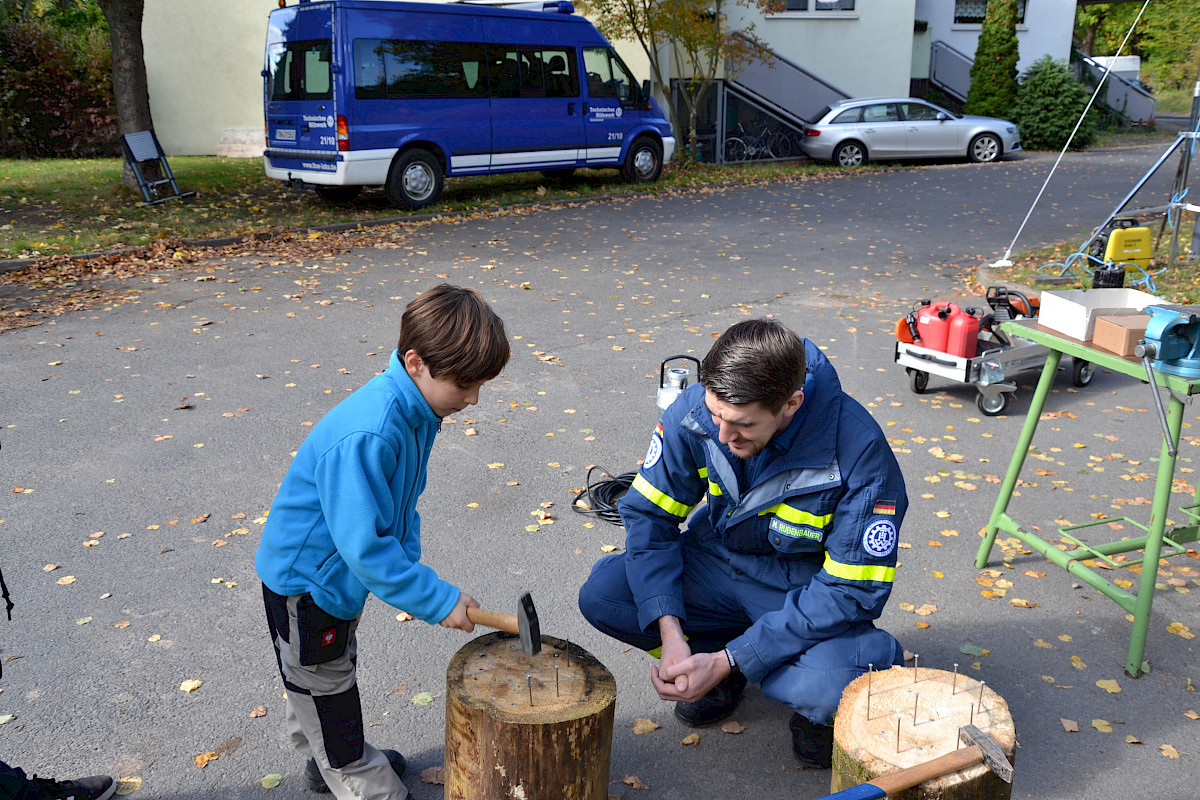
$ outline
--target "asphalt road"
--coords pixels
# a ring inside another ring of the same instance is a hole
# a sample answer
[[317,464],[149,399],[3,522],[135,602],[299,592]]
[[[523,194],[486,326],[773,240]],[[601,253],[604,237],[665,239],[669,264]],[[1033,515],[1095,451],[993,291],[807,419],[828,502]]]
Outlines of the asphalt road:
[[[745,316],[774,315],[826,347],[846,386],[883,424],[904,467],[911,500],[896,588],[882,621],[929,668],[958,669],[1006,698],[1020,738],[1013,797],[1106,800],[1195,797],[1200,731],[1196,644],[1167,630],[1176,621],[1199,631],[1200,561],[1173,559],[1156,596],[1146,651],[1153,672],[1135,681],[1122,674],[1130,627],[1119,607],[1033,554],[991,561],[1013,585],[1004,599],[982,597],[973,558],[1037,377],[1028,372],[1007,417],[979,415],[972,388],[932,380],[930,394],[914,395],[892,357],[894,323],[919,296],[983,304],[961,294],[977,266],[1005,252],[1054,158],[1035,153],[994,165],[949,164],[439,221],[378,231],[378,247],[297,262],[256,255],[128,282],[137,299],[0,335],[0,560],[16,605],[12,622],[0,621],[0,721],[0,758],[39,774],[68,777],[101,772],[142,779],[134,798],[301,798],[300,761],[286,748],[282,689],[266,634],[252,556],[273,492],[312,422],[386,364],[404,304],[441,279],[479,287],[507,322],[515,357],[473,409],[446,423],[434,451],[422,511],[425,560],[488,606],[509,611],[520,589],[532,589],[545,632],[586,647],[615,674],[619,688],[611,771],[613,795],[647,800],[821,797],[830,773],[797,770],[786,729],[789,713],[751,688],[734,718],[746,728],[738,736],[707,729],[695,748],[648,682],[650,659],[592,632],[575,608],[576,591],[604,546],[624,543],[621,529],[569,510],[592,464],[620,473],[636,468],[654,425],[658,364],[675,353],[704,354],[717,333]],[[1012,516],[1044,530],[1104,513],[1147,521],[1160,436],[1147,386],[1101,370],[1084,390],[1060,375],[1035,443],[1044,459],[1027,467]],[[369,741],[407,753],[417,800],[441,798],[442,789],[415,776],[442,763],[445,666],[471,636],[396,618],[396,611],[372,599],[360,631],[360,678]],[[1015,248],[1086,236],[1161,152],[1149,146],[1068,155]],[[1178,477],[1193,488],[1196,411],[1189,408]],[[241,742],[201,769],[192,760],[237,737]],[[1162,203],[1171,177],[1148,186],[1145,205]],[[653,719],[660,729],[634,736],[635,718]],[[272,772],[285,776],[269,793],[257,781]],[[623,784],[636,775],[648,789]]]

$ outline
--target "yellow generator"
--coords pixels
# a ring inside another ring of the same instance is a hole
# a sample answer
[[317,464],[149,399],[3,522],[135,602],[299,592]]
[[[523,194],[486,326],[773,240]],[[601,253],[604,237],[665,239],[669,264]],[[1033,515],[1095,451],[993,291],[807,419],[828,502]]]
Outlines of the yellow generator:
[[1113,230],[1108,240],[1104,256],[1106,262],[1125,265],[1127,272],[1131,269],[1130,265],[1135,265],[1145,272],[1149,269],[1152,252],[1152,238],[1150,229],[1146,227],[1131,227]]

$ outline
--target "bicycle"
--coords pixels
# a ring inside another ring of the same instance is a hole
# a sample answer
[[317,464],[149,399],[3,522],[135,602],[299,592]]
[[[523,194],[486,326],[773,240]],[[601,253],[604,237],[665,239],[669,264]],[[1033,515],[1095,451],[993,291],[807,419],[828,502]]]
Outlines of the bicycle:
[[771,158],[788,158],[792,151],[792,142],[786,134],[765,125],[758,134],[750,138],[742,124],[738,123],[737,134],[727,138],[725,142],[725,161],[732,162]]

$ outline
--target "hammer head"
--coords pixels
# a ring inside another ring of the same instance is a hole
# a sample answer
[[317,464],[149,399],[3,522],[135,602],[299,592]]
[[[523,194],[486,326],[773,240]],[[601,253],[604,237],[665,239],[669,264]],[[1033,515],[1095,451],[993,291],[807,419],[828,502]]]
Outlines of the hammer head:
[[526,592],[520,596],[516,615],[518,623],[519,634],[523,650],[528,655],[535,655],[540,652],[542,644],[539,620],[530,593]]
[[959,728],[959,738],[969,746],[978,746],[981,751],[984,764],[1006,783],[1012,783],[1013,777],[1013,767],[995,742],[974,725],[969,725]]

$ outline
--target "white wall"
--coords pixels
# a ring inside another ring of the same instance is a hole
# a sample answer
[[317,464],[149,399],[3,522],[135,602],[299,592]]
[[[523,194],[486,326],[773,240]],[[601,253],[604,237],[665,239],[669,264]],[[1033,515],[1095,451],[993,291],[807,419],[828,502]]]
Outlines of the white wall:
[[159,141],[168,155],[261,155],[263,148],[262,70],[268,12],[277,6],[277,0],[145,0],[143,39],[152,116]]
[[[1018,71],[1023,72],[1046,53],[1064,62],[1069,56],[1076,8],[1074,0],[1027,0],[1025,21],[1017,27],[1019,55]],[[970,58],[974,57],[981,28],[981,24],[965,25],[954,23],[955,0],[915,0],[915,18],[928,21],[931,40],[945,42]]]
[[756,34],[767,42],[780,55],[853,96],[894,95],[908,96],[912,60],[914,0],[857,0],[855,12],[814,11],[804,12],[786,12],[766,17],[755,15],[743,19],[754,22]]

